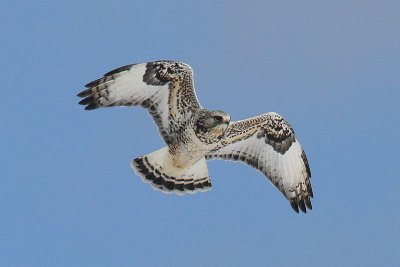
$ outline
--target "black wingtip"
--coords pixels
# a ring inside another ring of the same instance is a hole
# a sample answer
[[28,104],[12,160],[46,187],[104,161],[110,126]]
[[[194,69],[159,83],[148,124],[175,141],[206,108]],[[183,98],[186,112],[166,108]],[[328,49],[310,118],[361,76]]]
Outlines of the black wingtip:
[[308,188],[308,190],[310,197],[312,197],[313,199],[314,196],[311,184],[310,184]]
[[89,110],[96,109],[97,107],[97,105],[93,103],[93,96],[91,96],[91,91],[92,90],[88,89],[77,94],[78,97],[85,98],[79,101],[80,106],[81,105],[87,105],[85,108],[85,110]]
[[293,209],[296,213],[299,213],[301,210],[303,213],[307,213],[307,209],[312,210],[312,207],[311,200],[308,196],[308,198],[297,200],[297,198],[290,199],[290,204]]
[[300,199],[298,203],[298,205],[301,211],[305,213],[307,213],[305,204],[303,200],[304,199]]
[[84,108],[86,109],[84,110],[93,110],[98,108],[98,106],[96,104],[92,103],[90,104]]
[[294,199],[291,199],[290,202],[291,206],[296,213],[299,213],[299,207],[297,203]]
[[308,209],[312,210],[312,205],[311,200],[309,197],[304,200],[305,204]]
[[83,99],[78,103],[81,105],[88,105],[85,108],[85,110],[90,110],[97,109],[98,107],[97,103],[95,103],[93,98],[94,97],[90,96],[88,97],[87,97]]
[[83,91],[81,92],[76,95],[77,97],[81,97],[81,98],[89,96],[91,94],[86,93],[88,92]]
[[93,102],[93,97],[88,97],[83,99],[78,103],[81,105],[87,105]]

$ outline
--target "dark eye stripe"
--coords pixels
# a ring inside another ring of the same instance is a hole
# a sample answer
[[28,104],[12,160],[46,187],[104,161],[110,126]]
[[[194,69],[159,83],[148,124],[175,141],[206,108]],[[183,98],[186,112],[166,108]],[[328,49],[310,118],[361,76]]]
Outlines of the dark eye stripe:
[[214,119],[221,122],[223,121],[223,117],[221,116],[214,116]]

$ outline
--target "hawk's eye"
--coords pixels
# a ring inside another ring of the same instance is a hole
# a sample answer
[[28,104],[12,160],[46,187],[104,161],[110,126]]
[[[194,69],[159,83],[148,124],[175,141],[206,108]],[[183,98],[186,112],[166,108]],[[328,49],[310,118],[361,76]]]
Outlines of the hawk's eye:
[[214,116],[214,119],[219,122],[222,122],[223,121],[223,117],[221,116]]

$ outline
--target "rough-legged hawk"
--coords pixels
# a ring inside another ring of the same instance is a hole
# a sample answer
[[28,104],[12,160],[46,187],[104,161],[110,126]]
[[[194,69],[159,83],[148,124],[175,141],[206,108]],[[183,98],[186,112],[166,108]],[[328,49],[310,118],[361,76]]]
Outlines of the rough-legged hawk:
[[312,209],[311,200],[313,194],[310,180],[311,174],[306,156],[291,127],[280,115],[272,112],[266,113],[244,120],[231,122],[228,114],[222,111],[212,111],[202,108],[196,96],[193,81],[193,73],[190,66],[181,62],[167,61],[156,61],[147,63],[127,65],[106,73],[103,77],[87,84],[87,89],[77,95],[83,98],[79,103],[86,106],[86,111],[100,107],[140,105],[148,110],[167,146],[132,161],[131,166],[143,180],[151,184],[157,190],[179,194],[192,193],[198,191],[207,191],[212,186],[205,160],[212,159],[223,159],[243,162],[263,173],[286,197],[295,211]]

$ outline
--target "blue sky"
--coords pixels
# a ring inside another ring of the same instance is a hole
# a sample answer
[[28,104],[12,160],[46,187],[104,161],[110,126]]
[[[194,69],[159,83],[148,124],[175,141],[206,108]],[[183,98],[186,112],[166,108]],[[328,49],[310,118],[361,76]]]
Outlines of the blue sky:
[[[299,266],[393,266],[399,263],[400,229],[400,206],[397,194],[400,188],[398,145],[400,130],[400,33],[400,4],[396,1],[200,1],[194,3],[183,1],[10,1],[2,4],[0,22],[1,59],[0,138],[0,265],[105,266]],[[219,161],[208,162],[213,184],[212,191],[182,197],[161,194],[142,182],[130,169],[130,160],[162,147],[163,143],[147,113],[139,108],[115,108],[84,111],[76,95],[86,83],[117,67],[131,63],[151,61],[158,59],[172,59],[187,62],[194,70],[198,97],[205,108],[226,110],[234,121],[268,111],[278,112],[291,123],[308,156],[311,168],[314,193],[313,210],[306,215],[294,213],[286,200],[261,174],[242,164]]]

